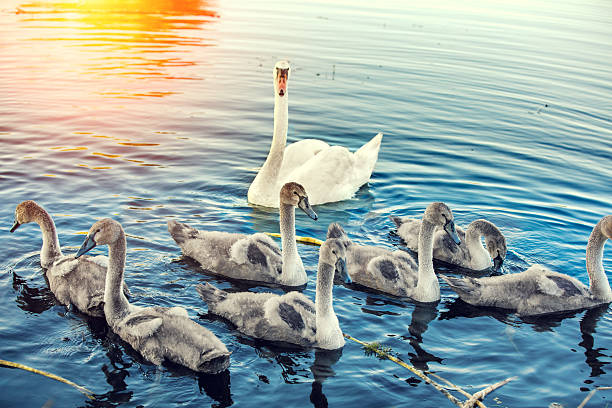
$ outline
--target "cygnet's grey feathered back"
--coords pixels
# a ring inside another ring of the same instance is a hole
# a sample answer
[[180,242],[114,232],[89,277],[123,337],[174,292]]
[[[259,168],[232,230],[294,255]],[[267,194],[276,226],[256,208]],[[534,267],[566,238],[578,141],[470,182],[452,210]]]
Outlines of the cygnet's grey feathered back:
[[179,307],[169,308],[158,307],[140,308],[132,307],[133,311],[123,319],[113,323],[113,329],[123,340],[127,342],[146,359],[156,365],[161,365],[165,359],[199,372],[215,373],[225,370],[229,365],[229,353],[223,343],[210,331],[189,318],[185,309]]
[[230,293],[220,290],[209,284],[196,286],[196,288],[203,300],[207,303],[210,312],[226,318],[236,326],[239,331],[248,335],[265,340],[285,342],[305,346],[313,346],[329,349],[336,349],[344,346],[344,341],[337,317],[333,310],[333,288],[334,274],[336,270],[345,273],[345,245],[337,239],[328,239],[322,245],[319,252],[316,291],[316,304],[299,292],[295,291],[280,295],[269,293],[254,293],[250,292]]
[[346,244],[346,263],[347,271],[353,283],[397,296],[410,296],[412,289],[416,286],[418,266],[414,259],[404,251],[400,250],[392,251],[379,247],[359,245],[351,241],[338,223],[332,223],[328,228],[327,238],[339,238]]
[[541,265],[533,265],[527,270],[521,273],[479,278],[466,277],[458,278],[440,275],[458,295],[466,302],[474,305],[515,310],[520,315],[534,315],[550,313],[566,310],[573,310],[596,305],[601,303],[591,299],[588,287],[573,277],[551,271]]
[[196,288],[201,297],[207,304],[210,312],[225,318],[234,324],[239,331],[256,338],[267,340],[284,342],[306,346],[314,346],[316,339],[316,320],[314,303],[303,294],[295,291],[280,295],[269,293],[259,293],[247,292],[229,293],[218,289],[207,282],[204,286],[199,284]]
[[[93,316],[104,317],[104,293],[105,281],[108,259],[104,256],[84,256],[77,259],[72,255],[63,255],[59,247],[59,243],[53,220],[46,210],[34,201],[29,200],[21,203],[17,206],[15,213],[15,223],[11,231],[15,231],[20,225],[36,221],[40,226],[43,234],[47,234],[46,243],[50,248],[42,248],[41,253],[41,262],[44,262],[45,274],[51,290],[58,302],[66,306],[73,306],[82,313]],[[126,296],[130,294],[125,284],[123,289]],[[42,256],[43,253],[52,256]]]
[[80,256],[98,245],[108,245],[110,257],[105,288],[105,318],[111,329],[127,342],[147,360],[159,366],[166,360],[179,364],[198,372],[217,373],[226,369],[229,365],[229,352],[223,343],[210,331],[189,318],[186,310],[180,307],[167,308],[161,307],[152,307],[146,308],[130,305],[120,289],[122,287],[126,257],[126,243],[125,234],[120,224],[112,219],[106,218],[94,223],[76,256]]
[[589,238],[586,250],[586,263],[590,286],[588,287],[572,276],[551,271],[542,265],[534,265],[525,271],[520,273],[476,279],[471,277],[461,278],[442,276],[452,289],[466,302],[478,306],[488,306],[514,310],[520,315],[535,315],[588,308],[612,301],[612,291],[602,263],[604,245],[607,240],[612,238],[612,215],[608,215],[600,220],[594,227]]
[[168,223],[168,229],[171,235],[181,248],[184,254],[198,261],[204,269],[214,273],[237,279],[267,282],[275,282],[282,273],[282,262],[281,251],[277,244],[268,236],[262,233],[250,235],[213,231],[199,231],[185,224],[170,219]]
[[[456,226],[456,232],[461,241],[458,246],[453,240],[441,227],[437,226],[434,233],[433,258],[441,261],[468,269],[480,270],[488,268],[493,265],[490,259],[499,257],[500,264],[504,260],[507,252],[506,241],[499,228],[487,220],[481,219],[472,222],[466,229]],[[391,216],[390,219],[397,225],[397,233],[405,243],[407,247],[416,252],[418,251],[418,238],[421,220],[412,218]],[[466,230],[474,229],[484,236],[489,254],[471,253],[466,240]]]

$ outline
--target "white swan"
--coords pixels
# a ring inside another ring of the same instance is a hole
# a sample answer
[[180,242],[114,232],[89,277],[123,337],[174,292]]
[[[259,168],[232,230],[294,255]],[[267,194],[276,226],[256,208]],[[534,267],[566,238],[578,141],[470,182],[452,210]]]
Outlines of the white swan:
[[[67,306],[73,306],[81,312],[93,316],[103,316],[104,296],[104,286],[108,259],[103,256],[75,258],[71,255],[63,255],[61,250],[55,225],[53,219],[45,209],[34,201],[28,200],[17,205],[15,212],[15,220],[10,232],[14,232],[20,225],[32,222],[36,223],[40,226],[43,237],[43,243],[40,255],[41,266],[46,270],[45,274],[51,291],[60,303]],[[127,285],[122,288],[128,296]]]
[[[492,267],[497,271],[502,265],[507,253],[506,240],[500,230],[492,223],[483,219],[479,219],[470,223],[465,231],[457,225],[457,233],[462,242],[458,246],[440,229],[436,229],[434,236],[433,258],[439,260],[468,269],[479,271]],[[397,233],[411,250],[418,252],[418,234],[421,220],[405,217],[390,216],[391,220],[397,225]],[[483,246],[481,237],[485,238],[486,250]]]
[[323,141],[312,139],[305,139],[286,146],[288,123],[288,100],[287,83],[290,69],[287,61],[280,61],[275,65],[274,74],[275,102],[274,107],[274,130],[272,144],[267,158],[248,190],[248,202],[269,207],[279,207],[278,193],[285,182],[294,181],[302,184],[309,193],[311,205],[344,200],[351,198],[360,186],[368,182],[377,160],[383,133],[378,134],[354,153],[342,146],[330,146]]
[[162,307],[141,307],[130,304],[120,289],[123,283],[124,269],[126,257],[126,240],[124,231],[120,224],[112,219],[106,218],[94,223],[76,256],[79,257],[98,245],[109,245],[109,264],[105,282],[104,305],[105,319],[112,330],[128,343],[146,359],[156,365],[160,365],[166,360],[182,365],[199,372],[216,373],[225,370],[229,365],[229,352],[223,343],[210,331],[189,318],[186,309],[179,307],[166,308]]
[[440,300],[440,291],[438,281],[434,271],[432,258],[433,246],[433,236],[436,226],[440,226],[458,245],[460,241],[456,233],[452,213],[448,206],[440,202],[434,202],[427,207],[423,216],[419,234],[419,259],[418,266],[409,254],[398,251],[392,252],[382,248],[358,245],[350,241],[340,226],[333,223],[328,230],[328,237],[335,237],[341,239],[347,246],[347,253],[346,257],[347,269],[353,283],[397,296],[408,297],[415,301],[424,302],[432,302]]
[[333,309],[332,291],[335,271],[348,278],[344,270],[344,259],[345,253],[344,244],[338,240],[331,239],[324,242],[320,249],[317,277],[315,304],[301,292],[294,291],[283,295],[268,293],[241,292],[231,293],[220,290],[209,284],[196,286],[199,294],[207,304],[210,312],[222,316],[237,326],[238,330],[252,337],[326,349],[338,349],[344,345],[344,340],[337,317]]
[[595,225],[589,238],[586,250],[586,267],[590,283],[589,288],[573,277],[552,271],[541,265],[534,265],[525,271],[520,273],[476,279],[472,278],[458,278],[441,276],[459,296],[462,300],[473,305],[495,307],[513,310],[524,316],[546,314],[592,307],[612,301],[612,292],[602,264],[603,251],[606,240],[612,238],[612,214],[604,217]]
[[295,207],[297,206],[313,219],[317,221],[317,216],[310,206],[308,194],[300,184],[290,182],[284,185],[280,192],[280,225],[282,252],[276,243],[267,234],[259,233],[251,235],[213,231],[199,231],[185,224],[172,220],[168,221],[168,230],[173,238],[181,248],[183,253],[199,262],[203,268],[217,274],[237,279],[279,284],[286,286],[301,286],[306,284],[308,279],[301,259],[298,252],[295,237]]

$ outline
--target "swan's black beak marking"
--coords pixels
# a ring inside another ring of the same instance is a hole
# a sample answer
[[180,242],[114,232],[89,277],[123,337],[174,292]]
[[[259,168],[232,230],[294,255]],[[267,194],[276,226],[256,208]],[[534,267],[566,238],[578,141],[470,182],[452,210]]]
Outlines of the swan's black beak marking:
[[300,197],[298,204],[298,207],[303,211],[311,218],[316,221],[318,218],[317,214],[314,211],[310,206],[309,202],[307,197],[303,196],[305,197]]
[[78,258],[95,247],[96,243],[92,236],[88,235],[76,254],[74,258]]
[[15,220],[10,230],[10,233],[13,233],[21,224],[16,220]]

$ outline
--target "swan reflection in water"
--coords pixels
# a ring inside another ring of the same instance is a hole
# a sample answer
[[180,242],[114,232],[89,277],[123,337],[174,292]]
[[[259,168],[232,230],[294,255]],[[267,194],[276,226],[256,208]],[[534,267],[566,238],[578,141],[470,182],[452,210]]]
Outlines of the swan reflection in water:
[[[531,325],[535,332],[545,332],[550,331],[559,326],[564,319],[574,318],[585,310],[571,311],[547,315],[518,317],[513,312],[498,308],[482,307],[473,306],[463,301],[459,297],[445,304],[448,310],[441,313],[439,319],[444,320],[460,317],[472,318],[485,316],[492,317],[501,322],[510,326],[515,326],[525,323]],[[580,321],[580,329],[582,341],[578,345],[584,349],[585,362],[591,369],[590,377],[597,377],[606,373],[603,368],[610,362],[600,361],[601,357],[607,358],[611,356],[602,352],[606,348],[595,348],[593,335],[596,331],[596,327],[600,319],[609,310],[609,304],[603,304],[585,311]]]
[[312,385],[312,390],[310,396],[310,400],[315,408],[323,408],[328,406],[327,398],[323,392],[322,385],[327,378],[335,376],[335,372],[332,367],[336,363],[337,363],[342,355],[342,348],[335,350],[331,350],[315,349],[315,359],[310,368],[314,378]]
[[53,294],[49,288],[47,282],[42,286],[38,287],[35,283],[23,278],[15,272],[13,270],[12,277],[12,286],[16,293],[16,303],[19,308],[27,312],[35,314],[39,314],[51,308],[56,304],[56,300]]

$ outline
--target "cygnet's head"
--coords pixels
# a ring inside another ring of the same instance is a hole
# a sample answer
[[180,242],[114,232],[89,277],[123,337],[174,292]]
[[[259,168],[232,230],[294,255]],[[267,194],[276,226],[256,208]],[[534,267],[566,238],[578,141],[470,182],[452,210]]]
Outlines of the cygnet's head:
[[77,258],[99,245],[107,245],[115,242],[123,236],[123,229],[117,221],[109,218],[105,218],[94,223],[90,229],[86,238],[82,245],[75,256]]
[[289,182],[282,187],[280,191],[280,203],[299,207],[303,211],[311,218],[315,220],[319,219],[317,215],[311,207],[309,203],[307,194],[303,186],[298,183],[293,182]]
[[15,217],[13,225],[10,230],[11,233],[15,231],[20,225],[25,224],[31,222],[36,222],[45,211],[45,210],[34,201],[30,200],[25,201],[17,205],[15,212]]
[[600,223],[601,232],[609,239],[612,239],[612,215],[608,215],[608,216],[603,217]]
[[343,278],[346,283],[351,283],[352,281],[348,273],[346,266],[346,246],[343,240],[334,238],[328,239],[321,245],[319,253],[319,263],[325,263],[335,267],[335,275]]
[[445,204],[441,202],[434,202],[427,207],[423,216],[423,222],[428,222],[438,226],[442,227],[458,246],[461,242],[456,232],[453,215],[451,209]]
[[287,93],[287,84],[289,76],[290,68],[288,61],[283,60],[277,62],[274,68],[273,74],[274,76],[274,81],[275,95],[278,95],[280,97],[285,97]]
[[506,257],[507,253],[507,246],[505,238],[501,232],[497,227],[493,226],[494,228],[485,237],[486,248],[494,262],[494,270],[498,271],[501,267]]

